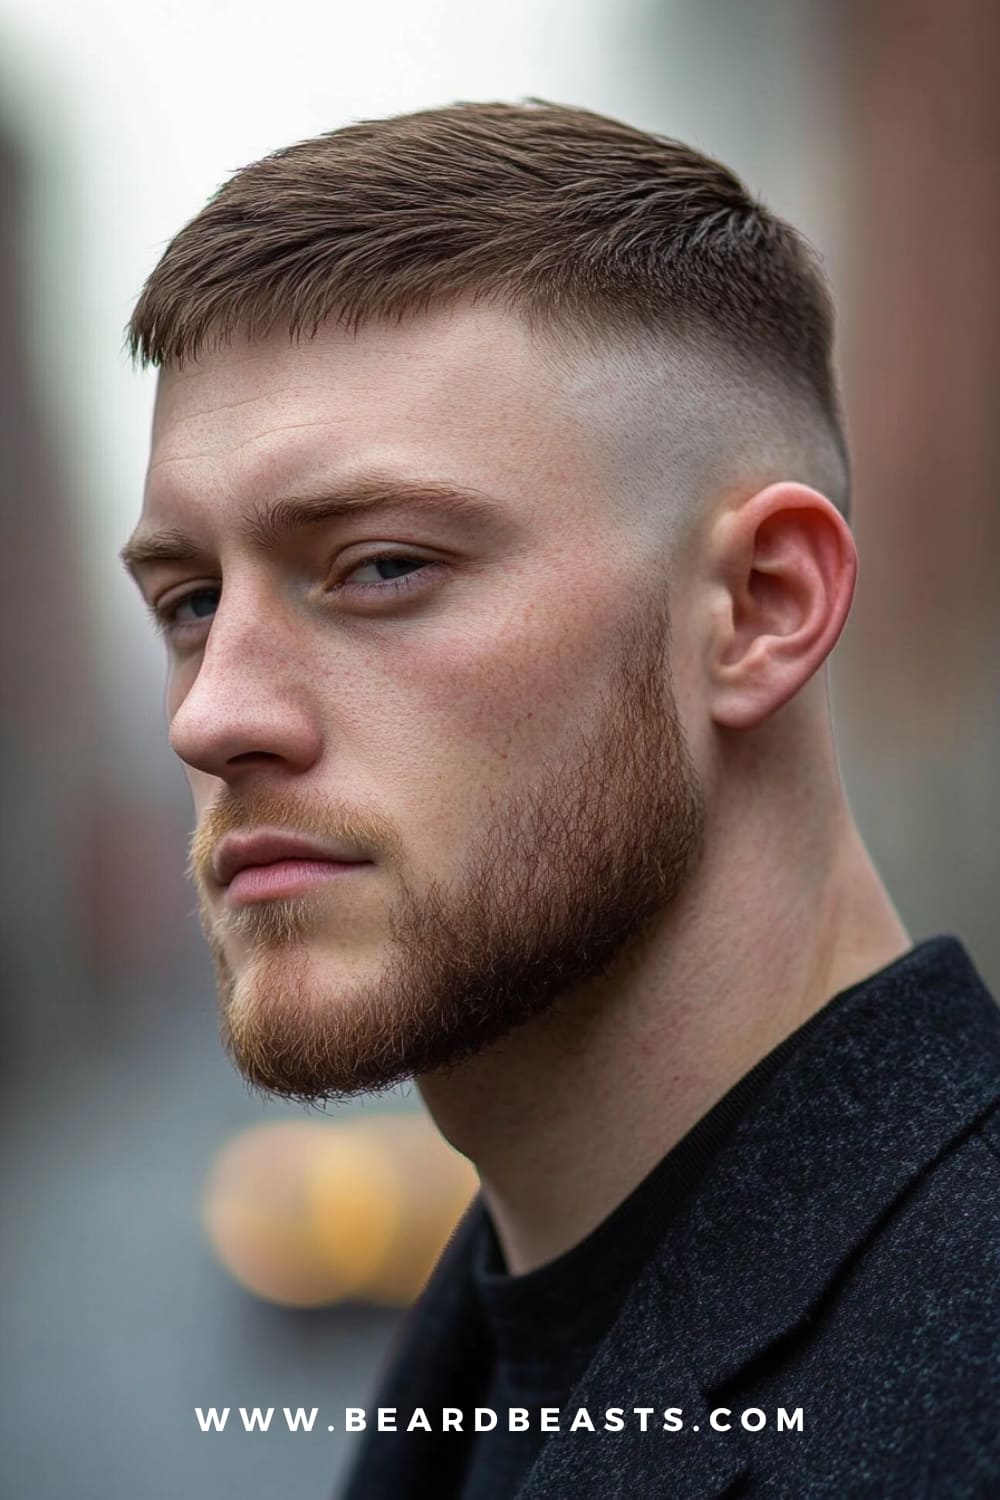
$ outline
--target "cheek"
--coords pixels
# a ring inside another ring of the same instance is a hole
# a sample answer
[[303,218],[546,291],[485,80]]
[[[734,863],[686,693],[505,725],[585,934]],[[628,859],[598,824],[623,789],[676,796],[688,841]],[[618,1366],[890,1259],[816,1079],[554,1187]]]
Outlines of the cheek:
[[[570,618],[549,616],[535,606],[509,612],[499,626],[423,628],[395,642],[392,654],[377,664],[379,681],[368,726],[369,783],[376,798],[391,784],[405,796],[414,811],[433,797],[437,815],[462,822],[463,810],[512,793],[548,760],[572,754],[579,728],[592,720],[609,671],[609,625],[606,605],[583,608],[578,600]],[[377,763],[388,780],[380,790]]]

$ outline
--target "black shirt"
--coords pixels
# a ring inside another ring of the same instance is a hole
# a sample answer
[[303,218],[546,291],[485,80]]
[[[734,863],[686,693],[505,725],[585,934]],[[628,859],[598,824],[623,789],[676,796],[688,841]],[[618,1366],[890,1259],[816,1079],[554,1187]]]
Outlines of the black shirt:
[[[521,1275],[509,1275],[491,1220],[473,1268],[473,1279],[493,1345],[492,1369],[488,1384],[473,1400],[499,1414],[496,1428],[468,1435],[466,1466],[455,1500],[512,1500],[548,1434],[539,1430],[538,1407],[563,1407],[619,1311],[639,1272],[656,1250],[668,1226],[771,1077],[851,988],[835,996],[758,1061],[680,1140],[611,1214],[577,1245],[541,1267]],[[528,1431],[508,1431],[508,1407],[527,1407],[531,1415]]]

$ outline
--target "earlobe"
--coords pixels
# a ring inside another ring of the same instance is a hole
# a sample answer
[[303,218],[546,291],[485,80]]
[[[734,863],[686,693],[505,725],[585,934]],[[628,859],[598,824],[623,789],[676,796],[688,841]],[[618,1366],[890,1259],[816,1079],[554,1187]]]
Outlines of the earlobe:
[[821,667],[836,643],[848,615],[856,583],[857,554],[848,525],[828,499],[803,484],[783,481],[767,487],[718,519],[710,541],[715,586],[725,597],[725,608],[715,608],[711,646],[712,718],[721,728],[752,729],[788,702]]

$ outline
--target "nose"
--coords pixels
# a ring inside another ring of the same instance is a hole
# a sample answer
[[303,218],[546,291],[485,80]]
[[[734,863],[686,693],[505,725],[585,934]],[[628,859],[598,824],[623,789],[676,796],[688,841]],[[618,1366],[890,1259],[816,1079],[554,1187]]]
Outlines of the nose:
[[[244,767],[258,767],[267,760],[281,761],[291,770],[304,771],[321,756],[322,733],[307,680],[308,672],[298,653],[289,647],[289,626],[272,621],[272,627],[246,604],[240,614],[235,608],[225,611],[221,604],[215,615],[192,681],[175,705],[168,701],[170,747],[187,766],[229,781]],[[182,664],[167,692],[171,701],[185,670]]]

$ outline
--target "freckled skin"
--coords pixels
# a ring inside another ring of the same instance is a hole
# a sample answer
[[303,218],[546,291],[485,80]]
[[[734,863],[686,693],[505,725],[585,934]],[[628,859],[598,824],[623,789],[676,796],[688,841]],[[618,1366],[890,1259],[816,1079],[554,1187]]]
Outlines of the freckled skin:
[[[255,634],[241,618],[237,649],[251,645],[262,666],[288,669],[288,653],[301,662],[303,679],[327,680],[338,702],[339,731],[356,729],[367,761],[373,749],[395,760],[404,745],[383,696],[393,694],[396,719],[419,715],[422,786],[428,771],[441,763],[451,786],[456,769],[448,744],[458,736],[478,748],[492,777],[495,757],[523,727],[526,706],[533,712],[533,742],[519,744],[522,755],[535,755],[559,735],[565,708],[598,691],[610,664],[609,637],[628,604],[645,560],[609,512],[609,496],[596,486],[577,421],[558,409],[559,392],[539,394],[540,369],[522,338],[453,318],[403,335],[388,331],[351,341],[326,334],[308,350],[276,337],[241,358],[217,358],[196,374],[167,374],[161,385],[147,505],[153,505],[161,482],[190,494],[194,513],[205,513],[214,494],[220,530],[243,496],[279,486],[290,473],[302,479],[351,462],[392,465],[404,474],[441,473],[507,501],[511,537],[471,551],[477,574],[460,579],[461,597],[417,625],[407,621],[336,631],[323,621],[321,645],[303,635],[301,620],[282,615],[250,585],[267,586],[263,568],[247,579],[248,613],[254,614]],[[226,580],[232,614],[241,611],[244,578],[231,571]],[[176,710],[190,673],[175,672],[170,707]],[[356,541],[408,539],[398,533],[357,533]],[[264,680],[265,714],[274,689]]]
[[[160,379],[143,521],[177,525],[203,539],[215,565],[158,564],[143,582],[159,598],[222,580],[222,591],[199,633],[172,648],[167,695],[170,743],[185,764],[198,818],[190,864],[216,969],[227,1044],[251,1082],[301,1098],[342,1096],[457,1063],[605,968],[676,891],[698,851],[702,801],[670,689],[667,600],[660,573],[588,448],[583,421],[518,324],[493,312],[458,310],[352,336],[331,328],[296,345],[283,334],[215,352]],[[270,556],[254,551],[234,531],[248,504],[365,468],[459,484],[496,498],[498,519],[485,528],[411,513],[325,523]],[[364,874],[291,898],[228,910],[211,880],[211,856],[223,832],[269,825],[347,840],[375,862]],[[354,603],[321,591],[325,578],[360,567],[383,545],[448,566],[398,601]]]

